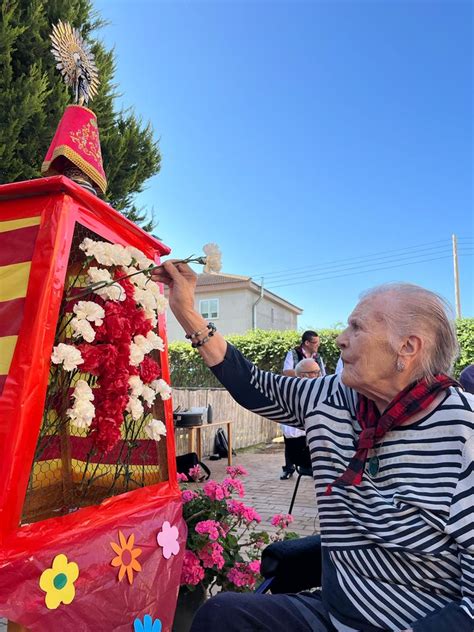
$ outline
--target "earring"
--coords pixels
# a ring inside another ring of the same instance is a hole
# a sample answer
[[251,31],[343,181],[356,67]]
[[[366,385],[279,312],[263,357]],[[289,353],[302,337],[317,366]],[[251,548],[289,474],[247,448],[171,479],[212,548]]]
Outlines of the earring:
[[397,358],[396,369],[399,372],[403,372],[405,369],[405,365],[403,361]]

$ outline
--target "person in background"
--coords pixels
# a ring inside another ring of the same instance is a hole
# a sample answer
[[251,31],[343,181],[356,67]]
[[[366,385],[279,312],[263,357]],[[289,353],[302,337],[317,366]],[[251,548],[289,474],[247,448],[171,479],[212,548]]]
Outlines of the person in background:
[[462,372],[460,373],[459,380],[461,384],[465,391],[471,394],[474,394],[474,363],[464,368]]
[[320,368],[321,376],[325,376],[326,372],[324,362],[318,351],[320,344],[318,333],[312,330],[307,330],[302,334],[301,345],[289,350],[285,358],[283,368],[282,375],[295,377],[295,367],[298,362],[306,358],[313,358],[317,363]]
[[[295,466],[291,458],[291,447],[289,443],[300,437],[305,436],[304,430],[283,424],[281,424],[285,446],[285,462],[280,480],[287,480],[292,476],[295,470]],[[306,358],[296,363],[295,370],[296,377],[305,378],[316,378],[321,376],[321,369],[317,363],[313,358]]]

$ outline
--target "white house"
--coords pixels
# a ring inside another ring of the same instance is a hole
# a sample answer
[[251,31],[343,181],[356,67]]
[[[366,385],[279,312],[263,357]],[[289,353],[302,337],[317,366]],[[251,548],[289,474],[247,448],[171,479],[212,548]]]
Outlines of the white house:
[[[242,334],[254,328],[269,330],[297,330],[297,317],[302,314],[303,310],[275,294],[263,288],[249,277],[219,273],[215,274],[199,274],[196,289],[196,309],[207,319],[215,323],[220,333],[224,335],[233,334]],[[167,335],[169,341],[184,340],[184,332],[169,309],[167,315]]]

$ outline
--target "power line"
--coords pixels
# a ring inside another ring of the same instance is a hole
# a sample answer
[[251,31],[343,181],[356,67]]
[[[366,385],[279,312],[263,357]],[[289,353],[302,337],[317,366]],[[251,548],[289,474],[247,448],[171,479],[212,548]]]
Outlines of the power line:
[[[345,277],[383,270],[393,269],[410,265],[416,265],[420,263],[426,263],[440,260],[449,259],[453,256],[450,254],[444,256],[418,260],[419,261],[411,261],[383,267],[374,267],[341,274],[326,276],[322,276],[319,278],[315,278],[311,277],[304,280],[300,280],[289,283],[282,283],[268,284],[267,289],[286,287],[297,285],[314,283],[316,282]],[[461,256],[473,256],[471,252],[459,254]]]
[[[429,242],[399,249],[390,250],[386,250],[370,254],[347,258],[329,261],[319,265],[327,265],[336,264],[340,262],[349,262],[364,259],[370,259],[379,255],[384,255],[392,253],[400,253],[426,246],[435,246],[435,244],[451,244],[448,239],[445,239],[432,242]],[[251,275],[253,277],[262,276],[266,277],[285,272],[301,270],[314,267],[313,265],[309,265],[296,268],[272,272],[262,273]],[[436,246],[439,247],[443,247],[440,245]]]
[[293,276],[294,273],[337,267],[345,266],[353,262],[369,263],[386,259],[390,259],[396,256],[405,256],[402,254],[410,250],[417,250],[416,254],[423,252],[451,247],[450,241],[446,239],[435,241],[399,249],[389,250],[385,250],[382,252],[335,260],[318,264],[312,264],[304,266],[277,271],[269,272],[257,275],[252,275],[252,277],[263,276],[271,282],[276,280],[275,277],[279,278],[285,276]]
[[275,274],[272,278],[268,279],[269,283],[273,283],[277,281],[289,280],[311,274],[326,274],[334,272],[341,272],[363,266],[383,264],[426,256],[439,255],[443,255],[451,251],[451,246],[443,246],[441,247],[420,249],[416,252],[410,253],[403,253],[399,255],[390,255],[372,258],[350,263],[341,263],[330,265],[318,265],[309,267],[305,270],[298,272],[287,271],[286,273]]

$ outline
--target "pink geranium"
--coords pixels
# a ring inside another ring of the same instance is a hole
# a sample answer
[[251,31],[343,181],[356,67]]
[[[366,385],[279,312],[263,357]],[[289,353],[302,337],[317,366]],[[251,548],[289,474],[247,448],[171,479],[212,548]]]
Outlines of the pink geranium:
[[216,501],[220,501],[226,498],[230,497],[230,490],[226,487],[220,484],[213,480],[210,480],[204,485],[203,490],[206,496],[208,496],[211,500]]
[[197,493],[191,490],[183,490],[182,493],[182,497],[183,503],[187,503],[193,500],[198,497]]
[[189,469],[188,473],[190,478],[195,481],[199,480],[203,477],[203,473],[202,469],[199,464],[198,464],[193,467]]
[[252,522],[260,523],[261,519],[260,515],[251,507],[247,506],[243,503],[236,500],[232,499],[227,501],[227,506],[230,513],[244,520],[248,524]]
[[204,579],[205,573],[204,569],[200,562],[199,558],[190,550],[186,550],[184,556],[183,564],[181,574],[181,579],[180,581],[181,585],[190,585],[194,586]]
[[247,476],[248,474],[247,470],[242,466],[238,465],[236,466],[228,466],[226,469],[227,474],[232,478],[236,478],[239,476]]
[[222,486],[227,490],[229,496],[232,492],[236,492],[241,498],[245,496],[245,491],[243,483],[239,480],[235,478],[227,478],[222,482]]
[[198,550],[198,555],[202,562],[205,568],[211,568],[216,567],[219,571],[224,566],[225,560],[222,554],[223,552],[223,547],[219,543],[215,542],[208,542],[199,552]]
[[219,523],[213,520],[207,520],[205,521],[201,521],[196,524],[195,531],[202,535],[208,534],[210,540],[216,541],[220,536],[222,531]]
[[249,563],[241,562],[237,562],[233,568],[228,572],[227,577],[231,583],[240,588],[246,588],[253,589],[255,586],[260,567],[260,564],[257,560]]
[[290,514],[275,514],[272,518],[271,520],[271,524],[279,528],[284,529],[288,527],[293,521],[294,520],[292,515]]

